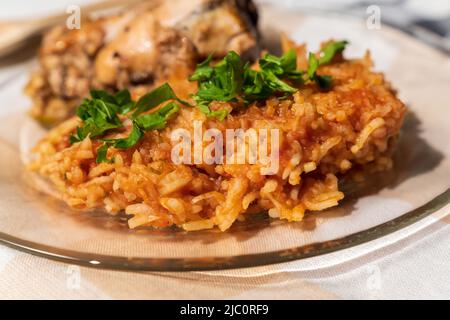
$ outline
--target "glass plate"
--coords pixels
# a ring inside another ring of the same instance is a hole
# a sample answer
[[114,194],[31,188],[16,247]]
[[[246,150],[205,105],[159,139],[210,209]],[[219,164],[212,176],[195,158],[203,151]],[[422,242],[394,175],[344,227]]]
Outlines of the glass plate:
[[450,102],[450,63],[448,57],[395,30],[385,27],[380,30],[367,30],[364,21],[342,16],[325,14],[304,14],[263,7],[262,12],[262,28],[265,42],[271,44],[275,34],[283,31],[299,42],[307,42],[313,51],[322,40],[343,38],[351,40],[348,56],[361,56],[366,48],[371,49],[376,69],[383,71],[399,91],[400,97],[408,104],[410,111],[406,119],[395,157],[395,168],[389,172],[373,176],[364,184],[343,184],[347,196],[339,206],[319,213],[308,213],[303,222],[293,223],[272,220],[260,214],[245,222],[238,223],[225,233],[214,230],[187,233],[176,229],[161,230],[145,229],[128,231],[124,217],[112,217],[99,211],[81,212],[68,209],[64,204],[47,195],[36,192],[32,185],[40,181],[23,170],[22,158],[43,132],[24,112],[29,104],[21,92],[30,70],[26,67],[9,81],[0,86],[1,116],[0,140],[0,243],[38,255],[61,261],[95,267],[155,271],[211,270],[255,266],[290,261],[319,255],[358,245],[394,232],[416,222],[448,204],[450,200],[450,133],[448,100]]

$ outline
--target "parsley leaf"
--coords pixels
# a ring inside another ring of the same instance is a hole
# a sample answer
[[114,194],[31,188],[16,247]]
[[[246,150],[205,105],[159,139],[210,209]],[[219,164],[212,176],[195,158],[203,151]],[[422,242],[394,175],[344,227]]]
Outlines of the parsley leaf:
[[[211,110],[209,106],[212,101],[241,102],[247,104],[256,101],[265,99],[276,94],[286,96],[298,91],[291,84],[306,81],[314,81],[322,88],[329,88],[333,82],[330,76],[317,74],[317,70],[321,65],[331,62],[334,56],[345,48],[347,41],[330,42],[321,52],[318,58],[315,54],[309,54],[308,67],[306,71],[297,70],[297,57],[294,50],[290,50],[280,57],[269,54],[264,55],[259,61],[260,70],[252,70],[248,64],[244,64],[238,54],[232,51],[227,54],[224,59],[215,65],[211,66],[212,56],[208,57],[204,62],[198,64],[194,73],[188,80],[198,82],[198,91],[193,97],[198,109],[209,117],[213,117],[223,121],[228,114],[229,110]],[[107,152],[110,147],[125,149],[135,146],[148,130],[160,130],[165,128],[170,117],[180,111],[180,106],[176,102],[187,106],[191,104],[178,98],[170,86],[166,83],[143,96],[136,102],[132,100],[130,92],[126,89],[118,92],[114,95],[102,90],[91,90],[91,99],[85,99],[78,108],[76,114],[82,120],[82,124],[70,138],[71,143],[82,141],[88,136],[92,138],[97,138],[105,134],[110,130],[122,128],[123,125],[119,115],[125,116],[133,112],[130,117],[133,127],[128,137],[120,139],[103,139],[103,144],[97,150],[97,163],[104,162],[112,162],[107,157]],[[175,100],[168,103],[155,112],[148,114],[142,114],[170,100]]]
[[146,130],[160,130],[166,127],[168,119],[174,114],[179,112],[180,108],[178,104],[171,102],[164,106],[156,112],[136,117],[133,121],[133,127],[131,132],[128,137],[119,139],[105,139],[103,144],[97,151],[97,156],[96,163],[105,162],[110,162],[111,160],[107,159],[106,154],[109,147],[114,147],[120,149],[127,149],[136,145],[143,136]]
[[331,62],[331,61],[336,54],[343,51],[348,43],[350,42],[344,40],[343,41],[331,42],[322,50],[320,56],[319,60],[319,64],[322,65]]
[[294,50],[291,50],[282,56],[278,57],[267,53],[259,62],[261,70],[252,70],[248,64],[243,64],[238,54],[232,51],[227,54],[224,59],[214,66],[210,65],[211,61],[210,57],[198,65],[196,70],[189,80],[198,82],[198,91],[193,97],[198,109],[209,117],[213,117],[223,120],[228,114],[228,110],[217,110],[213,111],[209,108],[209,104],[214,101],[220,101],[231,102],[242,101],[248,104],[254,101],[265,99],[276,93],[280,93],[286,95],[291,94],[297,90],[281,79],[300,80],[302,73],[296,70],[297,58]]
[[[199,90],[197,93],[196,98],[206,101],[231,101],[235,99],[237,95],[242,81],[243,67],[240,57],[234,52],[231,52],[208,73],[203,74],[203,79],[199,84]],[[210,77],[206,78],[207,74]]]
[[334,57],[338,53],[344,50],[348,42],[346,41],[340,41],[336,42],[330,42],[320,53],[318,58],[312,53],[309,54],[307,75],[308,75],[309,80],[314,81],[318,84],[320,88],[327,89],[331,87],[332,83],[332,77],[325,75],[317,75],[316,72],[319,66],[329,63]]
[[91,99],[85,99],[77,109],[76,115],[83,121],[82,126],[78,127],[76,133],[70,137],[71,144],[85,139],[88,135],[92,138],[100,136],[106,133],[108,130],[120,128],[123,126],[117,114],[125,114],[134,108],[135,103],[132,101],[130,92],[125,89],[114,95],[102,90],[94,90],[90,91]]
[[197,65],[195,72],[191,76],[189,79],[191,81],[204,81],[210,78],[211,78],[213,71],[214,73],[212,66],[211,68],[210,63],[212,59],[212,55],[209,55],[208,58],[201,63]]
[[111,143],[113,143],[114,148],[123,149],[127,149],[137,144],[143,135],[143,131],[142,130],[136,122],[133,122],[133,127],[131,132],[129,136],[125,138],[110,140],[106,140]]
[[147,130],[162,129],[166,126],[168,120],[172,114],[179,112],[180,108],[178,104],[171,102],[173,103],[169,103],[157,111],[153,113],[139,116],[135,119],[135,123],[143,130]]
[[167,124],[168,119],[174,114],[179,112],[180,106],[174,102],[170,102],[155,112],[150,114],[140,115],[143,113],[156,107],[169,100],[175,100],[185,105],[189,105],[188,103],[178,98],[172,89],[168,84],[164,84],[145,95],[136,102],[133,101],[130,92],[126,89],[118,92],[114,95],[102,90],[91,90],[91,99],[85,99],[77,109],[76,115],[82,120],[82,124],[78,127],[75,133],[69,138],[72,144],[83,140],[88,136],[94,139],[106,134],[109,130],[122,128],[123,124],[119,116],[121,113],[124,117],[132,111],[135,111],[131,116],[133,127],[128,137],[120,139],[102,139],[103,143],[97,150],[97,163],[106,162],[112,162],[107,157],[107,152],[110,147],[114,147],[120,149],[126,149],[132,147],[137,144],[147,130],[159,130],[164,128]]
[[132,102],[131,95],[129,91],[130,90],[125,89],[120,91],[115,95],[114,99],[117,104],[121,106],[125,105],[131,102]]
[[224,109],[219,109],[221,110],[210,111],[209,116],[212,117],[216,118],[220,121],[222,121],[228,116],[229,112],[228,110]]
[[331,87],[332,85],[332,80],[331,76],[325,75],[317,75],[317,73],[314,77],[314,79],[319,86],[319,87],[323,89],[327,89]]
[[97,149],[97,155],[96,162],[97,164],[103,162],[108,163],[112,162],[111,160],[107,158],[107,152],[109,148],[109,145],[106,143],[105,142],[102,146]]
[[98,99],[104,102],[113,103],[113,105],[116,101],[115,102],[115,97],[106,91],[102,90],[91,90],[90,92],[92,99]]
[[[110,100],[111,96],[105,92],[105,94],[93,91],[91,92],[92,100],[85,99],[77,110],[77,114],[80,119],[83,120],[83,125],[77,128],[76,134],[70,137],[71,144],[72,143],[84,140],[88,135],[92,138],[102,135],[108,130],[122,127],[122,124],[117,114],[119,107]],[[102,96],[102,98],[98,97]]]
[[126,114],[135,108],[136,104],[132,99],[129,90],[125,89],[121,91],[120,91],[115,95],[115,99],[116,103],[120,106],[120,113],[122,114]]
[[213,111],[209,108],[209,104],[213,101],[236,101],[241,92],[245,67],[240,57],[236,52],[232,51],[226,55],[224,59],[213,67],[210,67],[211,57],[198,65],[196,70],[189,80],[198,82],[198,91],[193,97],[198,108],[209,117],[214,117],[223,120],[229,112],[226,110],[217,110]]
[[136,109],[133,114],[133,118],[144,112],[152,109],[156,107],[165,101],[177,99],[177,97],[171,87],[166,83],[161,86],[148,93],[140,98],[137,102],[135,108]]
[[128,113],[130,109],[134,108],[135,103],[131,100],[131,95],[128,89],[123,89],[114,95],[102,90],[92,90],[91,95],[92,99],[96,100],[100,100],[106,103],[111,104],[117,106],[121,114]]
[[336,42],[331,42],[323,49],[318,59],[314,54],[310,53],[307,71],[297,71],[297,56],[295,50],[291,49],[280,57],[270,54],[265,54],[259,61],[260,70],[252,70],[248,64],[243,64],[239,56],[233,50],[227,54],[224,59],[215,65],[211,66],[212,57],[210,56],[204,61],[199,64],[189,80],[198,82],[198,92],[192,96],[198,109],[209,117],[213,117],[223,120],[228,114],[228,110],[218,110],[212,111],[209,106],[212,101],[237,102],[242,102],[249,104],[255,101],[262,100],[277,94],[285,97],[294,93],[298,90],[290,84],[300,84],[306,81],[314,81],[322,88],[328,88],[333,84],[330,76],[316,74],[319,66],[330,62],[336,54],[344,49],[348,42],[343,40]]
[[319,61],[316,57],[314,53],[309,53],[308,61],[308,65],[307,74],[309,78],[309,79],[313,79],[319,66]]
[[142,129],[133,121],[133,128],[129,136],[125,138],[117,139],[107,139],[103,140],[103,145],[97,149],[97,154],[96,163],[106,162],[111,164],[112,160],[107,158],[107,153],[108,149],[112,146],[119,149],[127,149],[137,144],[143,135]]
[[289,85],[274,74],[270,72],[263,71],[263,79],[265,83],[266,86],[271,89],[272,93],[279,92],[287,94],[291,94],[297,91],[297,89]]
[[280,78],[286,78],[292,80],[301,79],[302,72],[296,70],[297,66],[297,57],[295,51],[294,52],[293,48],[280,57],[275,56],[267,53],[264,57],[259,60],[260,69],[264,72],[268,72],[272,73]]
[[259,72],[248,68],[244,77],[245,79],[242,89],[245,101],[249,102],[264,99],[270,97],[274,91],[270,87],[266,85],[266,80],[262,72]]

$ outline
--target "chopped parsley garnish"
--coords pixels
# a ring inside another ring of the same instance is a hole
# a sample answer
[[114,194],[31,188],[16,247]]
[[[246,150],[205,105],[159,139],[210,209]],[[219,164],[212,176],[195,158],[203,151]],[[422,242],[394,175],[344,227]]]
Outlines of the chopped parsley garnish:
[[[123,124],[119,117],[119,113],[124,116],[131,113],[132,129],[128,137],[120,139],[99,139],[104,143],[98,148],[96,162],[111,162],[107,157],[107,152],[110,146],[120,149],[127,149],[137,144],[144,135],[145,132],[151,130],[160,130],[166,127],[167,122],[172,115],[179,112],[180,106],[175,101],[187,105],[187,103],[177,97],[172,89],[167,83],[142,96],[137,102],[132,101],[129,90],[123,90],[114,95],[112,95],[105,91],[97,90],[91,91],[91,99],[85,99],[82,104],[78,107],[77,112],[78,117],[83,121],[81,126],[77,128],[76,133],[70,137],[71,143],[82,141],[88,136],[91,138],[98,138],[104,135],[113,129],[123,128]],[[155,112],[148,114],[141,114],[156,107],[169,100],[173,100]]]
[[332,77],[325,75],[317,75],[316,72],[319,66],[329,63],[337,53],[339,53],[343,51],[348,43],[349,42],[345,41],[331,42],[320,52],[319,59],[312,53],[309,54],[308,67],[307,73],[308,77],[311,81],[315,81],[321,88],[326,89],[330,88],[332,84]]
[[237,101],[238,97],[241,95],[244,77],[244,73],[247,66],[244,65],[239,55],[232,50],[226,55],[224,59],[213,67],[210,66],[211,56],[202,63],[198,65],[196,70],[189,80],[198,82],[198,91],[193,97],[198,108],[204,113],[210,117],[216,117],[222,120],[227,116],[227,110],[214,111],[210,110],[209,105],[212,101],[223,101],[230,102]]
[[331,61],[336,54],[342,52],[345,48],[346,46],[349,42],[345,40],[341,41],[336,41],[331,42],[325,46],[325,48],[321,51],[319,59],[319,65],[328,64],[326,63],[332,62]]
[[264,55],[259,61],[260,70],[252,70],[249,64],[244,64],[235,52],[229,52],[224,59],[215,65],[211,67],[211,56],[203,62],[198,65],[190,81],[198,81],[198,92],[192,96],[199,110],[209,117],[214,117],[223,120],[228,114],[228,110],[210,110],[210,103],[214,101],[237,102],[242,102],[249,104],[255,101],[262,100],[274,95],[289,96],[298,90],[291,84],[300,84],[309,81],[315,81],[322,89],[328,89],[333,84],[330,76],[316,74],[318,67],[331,61],[336,54],[343,51],[348,41],[330,42],[321,52],[319,58],[310,52],[307,71],[297,71],[297,57],[295,51],[291,50],[280,57],[269,54]]
[[131,104],[131,99],[123,98],[124,95],[123,90],[114,96],[104,91],[94,90],[90,92],[92,99],[85,99],[76,111],[77,116],[83,121],[83,126],[77,128],[76,134],[72,135],[70,138],[71,143],[82,141],[89,135],[91,138],[95,138],[104,134],[109,130],[122,127],[122,123],[117,115],[123,110],[121,109]]
[[[295,93],[298,89],[292,86],[313,81],[321,88],[326,89],[331,88],[332,80],[330,76],[317,74],[317,69],[322,65],[331,62],[334,56],[345,49],[347,41],[330,42],[323,48],[318,57],[310,52],[307,71],[297,71],[297,57],[295,51],[291,50],[280,57],[266,53],[259,61],[259,70],[251,69],[249,64],[244,64],[238,54],[232,51],[227,54],[222,61],[211,67],[211,56],[197,66],[195,71],[189,80],[198,82],[198,91],[193,96],[197,108],[207,116],[222,120],[229,114],[226,109],[210,110],[210,103],[214,101],[239,102],[245,105],[274,96],[286,97]],[[144,135],[146,131],[163,129],[167,126],[167,122],[172,116],[180,111],[180,104],[190,106],[190,104],[178,98],[170,86],[166,83],[143,96],[136,102],[132,100],[130,92],[125,89],[113,95],[103,90],[91,90],[91,99],[85,99],[78,108],[76,114],[82,120],[82,124],[70,138],[72,144],[83,140],[87,137],[100,139],[103,143],[97,150],[97,163],[104,162],[112,162],[107,157],[107,152],[110,147],[121,149],[127,149],[136,145]],[[132,129],[128,137],[119,139],[107,139],[101,138],[111,130],[124,128],[121,118],[128,118],[132,124]],[[154,113],[145,113],[166,102],[168,102]]]
[[169,84],[166,83],[148,93],[140,98],[135,105],[135,110],[133,114],[133,119],[137,116],[142,113],[152,109],[164,102],[170,100],[175,100],[185,105],[190,106],[188,103],[178,98]]

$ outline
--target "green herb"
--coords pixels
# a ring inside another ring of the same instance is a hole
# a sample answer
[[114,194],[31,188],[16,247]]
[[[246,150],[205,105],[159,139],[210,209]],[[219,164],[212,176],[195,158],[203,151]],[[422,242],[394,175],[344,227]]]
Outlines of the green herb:
[[242,101],[246,103],[267,98],[277,92],[284,94],[294,93],[297,90],[281,80],[281,78],[295,79],[299,78],[300,73],[296,71],[296,56],[294,51],[290,51],[281,57],[277,57],[273,55],[267,54],[260,60],[261,71],[252,70],[248,64],[244,64],[237,53],[231,51],[226,55],[224,59],[214,66],[210,66],[211,61],[210,57],[198,65],[190,80],[198,82],[198,91],[193,97],[199,110],[204,113],[209,117],[214,117],[222,120],[227,116],[228,111],[224,109],[214,111],[209,108],[209,104],[214,101],[218,101],[233,102]]
[[112,161],[108,159],[107,158],[107,153],[109,146],[109,145],[105,143],[102,146],[97,149],[97,154],[96,163],[107,162],[105,163],[109,163]]
[[264,73],[271,73],[275,75],[280,78],[292,80],[297,80],[301,79],[303,73],[296,70],[297,66],[297,57],[295,51],[292,49],[280,57],[278,57],[270,54],[266,54],[263,58],[259,60],[259,64],[261,69]]
[[119,139],[103,139],[104,143],[97,151],[97,163],[104,162],[110,162],[111,160],[107,159],[106,155],[109,147],[114,147],[118,149],[127,149],[136,145],[143,136],[146,131],[153,130],[160,130],[165,128],[170,117],[174,114],[179,112],[180,108],[178,104],[172,102],[167,104],[154,113],[138,116],[133,121],[133,127],[131,132],[128,137]]
[[122,114],[126,114],[135,108],[136,103],[132,100],[129,90],[125,89],[123,90],[118,92],[115,96],[115,100],[118,105],[121,106],[120,113]]
[[212,60],[212,55],[209,55],[208,58],[201,63],[197,65],[195,72],[193,73],[189,79],[191,81],[203,81],[207,80],[211,78],[213,72],[213,68],[209,65]]
[[235,52],[229,52],[224,59],[214,66],[211,66],[212,56],[208,57],[204,62],[198,64],[194,73],[189,80],[198,82],[198,91],[193,97],[198,109],[209,117],[213,117],[223,120],[228,114],[228,110],[211,110],[209,106],[212,101],[241,102],[249,104],[255,101],[262,100],[274,95],[285,97],[292,94],[298,90],[292,86],[293,83],[300,84],[306,81],[314,81],[322,88],[329,88],[332,83],[331,76],[317,75],[316,71],[319,66],[330,62],[337,52],[341,52],[345,48],[347,41],[329,43],[322,51],[318,59],[313,53],[309,55],[308,69],[304,71],[297,70],[297,57],[294,50],[290,50],[280,57],[271,54],[267,54],[259,60],[260,70],[252,70],[248,64],[244,64]]
[[307,74],[309,79],[313,79],[319,66],[319,61],[316,57],[314,53],[309,53],[308,61],[308,65]]
[[129,90],[125,89],[118,92],[114,95],[102,90],[93,90],[89,93],[91,93],[92,100],[98,100],[102,101],[111,105],[115,105],[118,109],[119,113],[124,114],[128,112],[128,110],[134,108],[135,104],[132,100]]
[[180,108],[178,104],[172,102],[167,104],[156,112],[149,114],[139,116],[135,120],[136,125],[144,131],[149,130],[155,130],[163,129],[167,124],[168,119],[170,118],[172,114],[179,112]]
[[223,120],[228,114],[226,110],[219,110],[213,111],[209,108],[209,104],[213,101],[236,101],[241,91],[245,67],[237,53],[232,51],[227,54],[223,60],[213,67],[210,66],[211,56],[203,62],[198,65],[194,74],[190,77],[190,81],[198,81],[198,92],[193,97],[196,104],[199,109],[210,117],[215,117]]
[[108,130],[122,128],[122,123],[117,114],[124,114],[134,108],[135,104],[131,99],[130,91],[126,90],[123,90],[114,95],[102,90],[91,90],[91,99],[85,99],[78,108],[76,114],[83,121],[83,125],[77,128],[76,134],[72,135],[70,138],[71,143],[82,141],[89,135],[92,139],[105,134]]
[[327,75],[317,75],[317,73],[314,77],[314,81],[318,84],[320,88],[325,89],[327,89],[331,87],[332,85],[332,77]]
[[76,133],[70,137],[71,143],[82,141],[88,136],[91,138],[98,138],[104,135],[109,131],[113,129],[118,129],[123,127],[122,121],[119,118],[119,114],[126,115],[133,111],[131,118],[133,127],[128,137],[121,139],[101,139],[104,143],[98,148],[96,162],[111,162],[107,157],[107,152],[110,146],[120,149],[126,149],[132,147],[138,143],[146,131],[151,130],[160,130],[166,127],[167,122],[172,115],[179,112],[180,107],[177,103],[173,102],[168,103],[157,111],[150,114],[141,114],[156,107],[169,100],[175,100],[183,104],[188,105],[188,103],[178,98],[168,84],[164,84],[142,97],[136,102],[132,101],[130,92],[127,90],[123,90],[114,95],[102,90],[95,90],[91,91],[91,99],[85,99],[82,104],[78,107],[77,112],[78,117],[82,120],[82,125],[78,127]]
[[344,41],[331,42],[321,51],[319,60],[319,64],[321,65],[329,63],[337,53],[339,53],[343,51],[348,43],[349,42],[344,40]]
[[170,100],[176,100],[183,104],[188,105],[188,103],[178,98],[169,84],[166,83],[161,86],[148,93],[140,98],[136,104],[135,109],[136,109],[133,114],[133,118],[137,117],[140,114],[147,111],[152,109],[164,102]]
[[332,84],[332,77],[325,75],[317,75],[317,70],[319,66],[329,63],[337,53],[342,52],[345,48],[348,43],[347,41],[340,41],[336,42],[332,42],[325,46],[325,47],[321,52],[318,59],[313,53],[309,54],[307,75],[310,81],[315,81],[321,88],[326,89],[330,88]]
[[107,158],[107,152],[110,147],[114,147],[120,149],[127,149],[136,145],[143,136],[143,132],[141,128],[133,121],[133,128],[130,134],[127,138],[115,139],[109,139],[103,140],[103,145],[98,148],[96,161],[97,163],[106,162],[110,164],[111,160]]
[[[212,101],[239,102],[247,104],[276,95],[287,97],[298,90],[291,85],[302,83],[306,81],[314,81],[322,88],[329,88],[333,82],[330,76],[317,74],[317,70],[321,65],[331,62],[334,56],[345,48],[347,41],[329,43],[321,52],[318,58],[313,54],[309,55],[308,67],[306,71],[296,70],[297,62],[295,50],[289,51],[280,57],[271,54],[267,54],[259,60],[260,70],[252,70],[248,64],[244,64],[238,54],[232,51],[227,54],[224,59],[215,65],[211,67],[211,56],[197,66],[196,70],[189,80],[198,82],[198,91],[193,97],[198,109],[209,117],[213,117],[222,120],[228,115],[228,111],[224,109],[218,110],[211,110],[209,106]],[[76,113],[82,121],[81,125],[70,138],[71,143],[82,141],[87,137],[100,139],[103,143],[97,150],[97,163],[112,161],[106,157],[109,148],[127,149],[136,145],[148,130],[161,130],[167,126],[167,122],[172,116],[180,111],[179,103],[188,106],[192,105],[178,98],[172,89],[167,83],[142,96],[136,103],[132,100],[130,92],[125,89],[113,95],[105,91],[99,90],[91,90],[91,99],[85,99],[78,108]],[[108,131],[124,127],[119,115],[129,118],[132,122],[132,129],[128,137],[120,139],[101,139]],[[175,100],[168,103],[155,112],[148,114],[142,114],[153,109],[170,100]]]
[[143,134],[143,133],[142,129],[138,126],[136,122],[135,123],[134,121],[132,130],[130,134],[127,138],[116,139],[114,140],[109,140],[114,143],[113,144],[114,147],[120,149],[127,149],[132,147],[138,143],[138,142],[141,138]]
[[106,131],[122,127],[122,124],[117,115],[120,109],[115,103],[109,102],[108,97],[105,101],[100,98],[98,92],[92,92],[91,94],[93,98],[90,100],[84,100],[82,104],[78,107],[77,112],[78,117],[83,121],[83,125],[77,128],[76,134],[71,136],[70,141],[72,143],[84,140],[89,134],[91,138],[94,138],[103,135]]

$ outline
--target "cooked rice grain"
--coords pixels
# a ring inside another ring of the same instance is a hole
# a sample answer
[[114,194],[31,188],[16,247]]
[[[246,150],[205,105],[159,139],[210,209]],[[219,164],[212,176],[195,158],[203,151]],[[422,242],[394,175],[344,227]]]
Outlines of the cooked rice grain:
[[[266,210],[272,218],[301,221],[306,211],[317,211],[336,206],[344,196],[338,189],[338,178],[353,167],[371,164],[381,170],[391,168],[390,150],[402,124],[405,108],[381,74],[372,72],[369,54],[362,59],[350,61],[340,60],[320,68],[319,73],[333,76],[334,89],[325,92],[320,90],[313,84],[304,86],[290,98],[283,100],[273,98],[243,110],[236,110],[223,122],[207,118],[196,109],[187,108],[162,131],[147,132],[144,139],[136,146],[128,150],[109,149],[107,156],[115,160],[110,164],[96,164],[95,159],[99,143],[88,138],[81,142],[70,145],[68,138],[80,121],[75,118],[68,120],[49,132],[34,150],[37,158],[28,167],[51,181],[69,206],[81,209],[104,208],[113,215],[122,211],[131,216],[129,223],[130,229],[142,226],[164,227],[176,225],[190,231],[212,228],[216,226],[224,232],[237,220],[243,220],[246,214]],[[192,132],[192,124],[194,120],[202,121],[204,129],[215,127],[223,132],[228,128],[276,128],[280,130],[280,167],[277,174],[272,176],[262,176],[259,172],[261,164],[175,165],[170,161],[170,132],[177,128],[184,128]],[[299,48],[296,52],[303,53],[305,48]],[[303,55],[298,61],[306,61]]]

